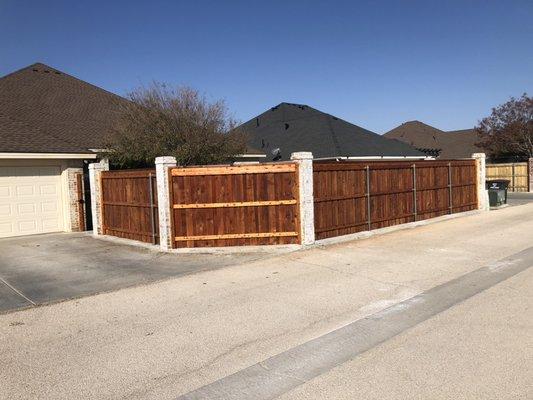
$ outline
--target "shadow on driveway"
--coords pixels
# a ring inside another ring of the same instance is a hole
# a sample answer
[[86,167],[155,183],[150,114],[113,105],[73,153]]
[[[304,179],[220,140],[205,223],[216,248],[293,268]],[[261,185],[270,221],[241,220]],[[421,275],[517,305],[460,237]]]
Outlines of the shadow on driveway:
[[268,257],[271,253],[203,254],[174,254],[160,253],[143,248],[96,239],[85,233],[62,233],[4,239],[0,239],[0,312],[99,293],[217,268]]

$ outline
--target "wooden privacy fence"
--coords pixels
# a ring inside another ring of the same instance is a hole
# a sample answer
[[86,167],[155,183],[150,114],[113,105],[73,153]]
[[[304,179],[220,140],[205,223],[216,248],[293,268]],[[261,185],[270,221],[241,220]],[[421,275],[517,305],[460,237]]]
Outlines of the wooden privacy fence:
[[157,189],[155,168],[145,170],[103,171],[101,177],[102,230],[104,234],[155,244],[159,242],[159,223],[157,207]]
[[240,166],[219,166],[170,168],[170,200],[171,208],[173,247],[209,247],[247,245],[290,244],[300,244],[298,182],[298,169],[295,163],[278,163]]
[[431,218],[447,214],[462,212],[477,209],[477,176],[475,160],[454,160],[456,161],[374,162],[353,161],[331,162],[317,162],[313,163],[315,231],[316,240]]
[[511,181],[510,182],[508,191],[519,192],[526,192],[530,190],[529,186],[528,163],[526,162],[522,162],[518,163],[512,163],[490,164],[486,164],[486,179],[503,179]]

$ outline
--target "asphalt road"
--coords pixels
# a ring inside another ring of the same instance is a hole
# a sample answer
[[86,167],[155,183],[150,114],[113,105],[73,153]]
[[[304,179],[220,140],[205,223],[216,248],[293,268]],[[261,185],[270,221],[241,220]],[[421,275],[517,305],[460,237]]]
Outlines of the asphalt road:
[[0,315],[0,399],[172,399],[184,398],[310,399],[526,399],[532,397],[531,380],[533,368],[532,286],[533,204],[526,204],[361,240],[232,265],[150,284]]

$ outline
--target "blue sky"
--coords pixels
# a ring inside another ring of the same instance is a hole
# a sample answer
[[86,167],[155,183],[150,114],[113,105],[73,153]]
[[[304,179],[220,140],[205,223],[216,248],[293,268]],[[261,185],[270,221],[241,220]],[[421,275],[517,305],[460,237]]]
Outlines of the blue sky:
[[53,1],[0,0],[0,75],[40,61],[121,95],[136,87],[154,80],[195,87],[212,99],[224,98],[236,118],[244,121],[283,101],[307,104],[379,133],[384,132],[407,120],[417,119],[446,130],[469,128],[490,112],[490,108],[524,92],[533,93],[533,1],[278,1]]

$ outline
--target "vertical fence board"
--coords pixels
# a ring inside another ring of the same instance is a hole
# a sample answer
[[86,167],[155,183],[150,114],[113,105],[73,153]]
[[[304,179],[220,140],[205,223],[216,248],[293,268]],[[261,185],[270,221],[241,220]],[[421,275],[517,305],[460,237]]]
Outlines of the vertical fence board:
[[528,162],[521,162],[519,163],[510,163],[490,164],[486,164],[486,179],[503,179],[510,180],[509,191],[516,192],[526,192],[529,190],[528,183],[529,179],[528,170]]
[[[453,204],[452,213],[477,209],[476,169],[474,160],[455,160],[453,161],[411,161],[391,162],[387,161],[375,162],[353,161],[331,162],[314,162],[315,235],[317,239],[332,237],[414,221],[415,217],[414,209],[416,197],[416,219],[421,220],[436,217],[450,213],[449,196],[450,192],[448,179],[451,178],[452,188],[451,192]],[[413,177],[413,164],[416,171],[416,192]],[[451,166],[451,175],[449,176],[448,162]],[[370,179],[367,184],[367,166]]]
[[155,169],[148,170],[136,170],[104,171],[101,176],[102,194],[102,216],[103,234],[150,243],[159,243],[159,226],[157,208],[157,186],[155,182]]
[[[171,172],[173,201],[172,220],[174,227],[174,247],[213,247],[246,245],[295,244],[300,242],[297,167],[294,163],[275,163],[250,166],[218,166],[173,168]],[[291,204],[283,204],[287,200]],[[263,204],[257,202],[269,202]]]

